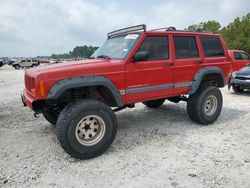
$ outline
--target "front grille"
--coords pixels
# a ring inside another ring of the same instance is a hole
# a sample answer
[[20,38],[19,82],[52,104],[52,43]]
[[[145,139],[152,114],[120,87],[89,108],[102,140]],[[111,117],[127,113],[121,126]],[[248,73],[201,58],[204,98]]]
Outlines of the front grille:
[[250,80],[250,77],[236,77],[236,79],[241,80]]
[[30,77],[26,75],[25,76],[25,86],[27,90],[31,93],[31,90],[34,89],[34,80],[35,82],[34,78]]

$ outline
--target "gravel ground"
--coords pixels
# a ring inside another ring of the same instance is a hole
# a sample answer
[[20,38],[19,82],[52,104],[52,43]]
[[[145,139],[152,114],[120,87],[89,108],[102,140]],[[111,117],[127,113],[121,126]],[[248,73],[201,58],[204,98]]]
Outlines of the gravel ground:
[[33,112],[21,104],[20,93],[23,88],[23,70],[15,70],[8,66],[0,67],[0,187],[104,187],[228,187],[250,187],[250,99],[250,91],[243,94],[237,94],[224,88],[222,90],[224,98],[224,106],[221,116],[212,126],[200,126],[190,121],[186,112],[186,103],[182,102],[176,104],[166,101],[162,107],[154,110],[148,109],[141,104],[137,104],[136,108],[123,110],[117,113],[118,123],[118,133],[114,142],[110,149],[101,156],[90,160],[77,160],[66,154],[60,146],[55,134],[55,128],[41,117],[37,119],[33,117]]

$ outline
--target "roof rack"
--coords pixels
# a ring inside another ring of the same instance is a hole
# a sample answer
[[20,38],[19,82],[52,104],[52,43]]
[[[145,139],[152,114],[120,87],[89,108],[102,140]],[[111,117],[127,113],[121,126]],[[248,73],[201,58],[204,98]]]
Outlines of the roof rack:
[[110,38],[121,35],[125,34],[129,32],[134,32],[138,31],[136,32],[142,31],[146,31],[146,25],[144,24],[140,24],[142,25],[138,25],[134,26],[121,29],[114,31],[111,32],[107,34],[107,37]]

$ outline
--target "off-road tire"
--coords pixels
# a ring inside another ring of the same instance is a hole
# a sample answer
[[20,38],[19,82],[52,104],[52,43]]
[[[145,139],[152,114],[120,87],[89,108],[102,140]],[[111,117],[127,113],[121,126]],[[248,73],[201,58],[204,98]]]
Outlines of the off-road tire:
[[237,93],[243,92],[244,90],[244,89],[238,86],[233,86],[233,90]]
[[[190,96],[189,97],[187,103],[187,112],[190,119],[200,124],[205,125],[211,124],[215,121],[216,121],[220,114],[222,109],[223,101],[222,95],[220,90],[216,87],[206,83],[205,83],[200,86],[200,87],[196,93]],[[206,114],[206,109],[208,106],[206,105],[209,105],[207,99],[211,99],[210,98],[216,101],[215,103],[217,104],[214,108],[210,115]]]
[[157,99],[159,100],[155,100],[143,102],[143,104],[149,108],[157,108],[161,106],[165,101],[165,99]]
[[21,68],[20,65],[16,64],[18,65],[14,65],[12,66],[16,69],[20,69]]
[[[61,145],[66,152],[72,156],[79,159],[87,159],[95,157],[100,155],[108,149],[112,143],[114,139],[117,132],[117,120],[115,115],[111,108],[102,102],[97,100],[88,99],[84,99],[73,102],[65,107],[61,112],[58,119],[56,126],[56,133]],[[79,124],[82,125],[81,123],[83,119],[90,116],[94,116],[100,118],[104,122],[105,126],[105,130],[102,138],[98,142],[93,145],[85,145],[79,142],[79,137],[77,136]]]
[[49,122],[54,125],[56,125],[59,114],[51,107],[46,107],[43,111],[42,113],[45,119]]

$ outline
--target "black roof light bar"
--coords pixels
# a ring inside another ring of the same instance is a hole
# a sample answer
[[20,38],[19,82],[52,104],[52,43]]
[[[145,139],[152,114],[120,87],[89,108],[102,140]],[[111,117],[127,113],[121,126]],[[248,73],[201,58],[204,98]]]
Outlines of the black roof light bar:
[[144,24],[140,24],[142,25],[138,25],[125,28],[114,31],[111,32],[107,34],[107,37],[110,38],[121,35],[126,34],[130,32],[137,32],[144,31],[145,33],[146,29],[146,25]]
[[[144,31],[145,33],[146,29],[146,25],[144,24],[140,24],[142,25],[138,25],[125,28],[113,31],[107,34],[107,37],[110,38],[117,36],[124,35],[131,32],[140,32]],[[202,31],[201,29],[198,29],[194,31],[190,31],[185,29],[186,30],[177,30],[176,28],[171,26],[172,27],[167,27],[159,28],[151,30],[148,31],[160,31],[162,30],[167,32],[168,31],[188,32],[195,32],[210,33],[206,31]]]

